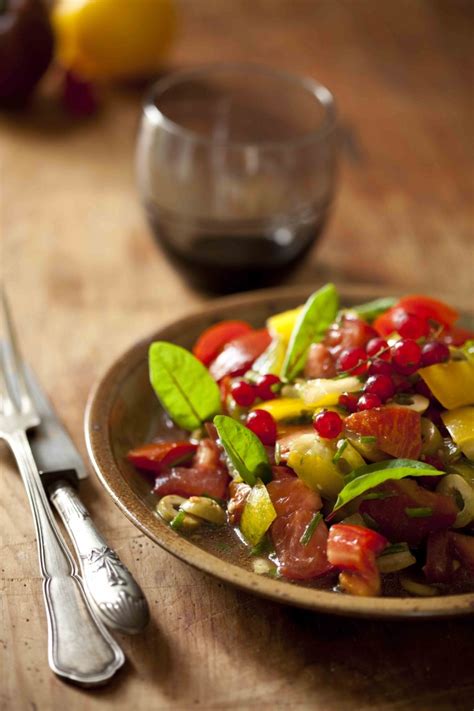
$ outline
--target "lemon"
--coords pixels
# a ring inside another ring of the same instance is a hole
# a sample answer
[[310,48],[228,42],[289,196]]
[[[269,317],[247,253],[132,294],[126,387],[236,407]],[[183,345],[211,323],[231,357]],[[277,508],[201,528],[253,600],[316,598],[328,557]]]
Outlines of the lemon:
[[64,67],[87,79],[119,79],[147,75],[157,70],[166,56],[174,38],[176,26],[176,14],[173,0],[60,0],[53,12],[53,24],[56,34],[57,58]]

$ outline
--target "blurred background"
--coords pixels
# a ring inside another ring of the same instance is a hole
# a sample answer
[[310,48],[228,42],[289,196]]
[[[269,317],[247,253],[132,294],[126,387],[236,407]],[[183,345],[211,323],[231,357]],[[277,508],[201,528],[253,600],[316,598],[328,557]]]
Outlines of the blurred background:
[[[472,301],[472,37],[474,5],[467,0],[233,0],[65,0],[48,4],[51,21],[40,11],[41,0],[2,0],[0,19],[0,139],[2,266],[7,283],[24,311],[39,315],[55,304],[58,325],[76,311],[107,314],[108,324],[119,313],[131,313],[138,333],[150,326],[150,311],[166,318],[206,297],[213,287],[195,289],[192,279],[165,256],[163,245],[154,238],[140,198],[134,162],[144,95],[152,80],[207,63],[250,62],[315,79],[333,92],[339,111],[337,141],[338,171],[334,181],[334,199],[319,239],[305,251],[296,268],[279,270],[277,283],[320,283],[330,280],[378,284],[382,291],[452,292],[462,307]],[[282,113],[292,116],[292,99],[283,91],[279,99]],[[232,290],[246,287],[244,275],[241,284],[233,282]],[[303,109],[295,103],[294,116],[301,116]],[[183,211],[189,202],[185,193],[182,199]]]

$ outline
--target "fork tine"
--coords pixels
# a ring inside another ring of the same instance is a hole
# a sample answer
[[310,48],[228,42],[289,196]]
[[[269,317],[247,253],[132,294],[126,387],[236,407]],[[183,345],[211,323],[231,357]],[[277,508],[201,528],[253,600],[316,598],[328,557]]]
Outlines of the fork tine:
[[4,324],[4,341],[2,351],[3,371],[2,386],[5,387],[7,394],[10,390],[10,395],[12,400],[18,399],[19,410],[23,413],[32,411],[33,407],[24,375],[23,363],[19,349],[16,335],[4,287],[0,285],[0,307]]
[[5,377],[5,373],[4,344],[0,342],[0,415],[7,417],[15,413],[15,406],[9,394],[7,383]]

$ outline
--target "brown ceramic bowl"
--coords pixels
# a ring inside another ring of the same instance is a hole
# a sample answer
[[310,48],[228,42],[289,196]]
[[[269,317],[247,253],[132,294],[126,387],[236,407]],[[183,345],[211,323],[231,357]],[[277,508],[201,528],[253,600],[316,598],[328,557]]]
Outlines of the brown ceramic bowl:
[[[225,556],[217,546],[213,547],[206,536],[198,540],[189,540],[171,529],[154,512],[155,499],[150,493],[150,484],[124,459],[127,450],[157,435],[163,412],[148,381],[147,350],[153,340],[168,340],[189,348],[202,330],[217,321],[230,318],[247,320],[258,327],[270,315],[295,306],[304,301],[312,289],[300,287],[265,291],[225,298],[208,304],[200,311],[162,328],[134,346],[113,364],[91,393],[85,415],[85,430],[89,455],[99,478],[114,501],[136,526],[160,546],[182,560],[228,583],[280,602],[324,612],[344,615],[386,618],[421,617],[446,617],[474,612],[474,593],[424,598],[385,597],[381,598],[359,598],[329,591],[324,591],[259,575],[249,570],[247,557],[236,551]],[[381,295],[365,287],[341,288],[342,302],[348,305]]]

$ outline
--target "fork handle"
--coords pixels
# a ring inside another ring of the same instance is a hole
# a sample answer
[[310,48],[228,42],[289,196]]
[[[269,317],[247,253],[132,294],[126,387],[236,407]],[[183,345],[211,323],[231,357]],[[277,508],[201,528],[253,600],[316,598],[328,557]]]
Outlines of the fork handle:
[[119,558],[115,551],[110,548],[95,526],[87,510],[73,487],[65,480],[57,480],[49,488],[50,499],[59,513],[74,545],[80,564],[82,576],[87,594],[98,615],[107,626],[128,634],[136,634],[142,631],[148,622],[149,612],[146,600],[140,588],[129,571]]
[[48,627],[48,659],[51,669],[60,676],[86,686],[99,685],[109,680],[122,665],[125,659],[121,649],[102,624],[94,615],[87,601],[82,581],[78,574],[76,565],[55,522],[25,431],[18,431],[9,436],[8,440],[17,462],[25,486],[32,511],[36,530],[40,570],[43,580],[43,589]]

